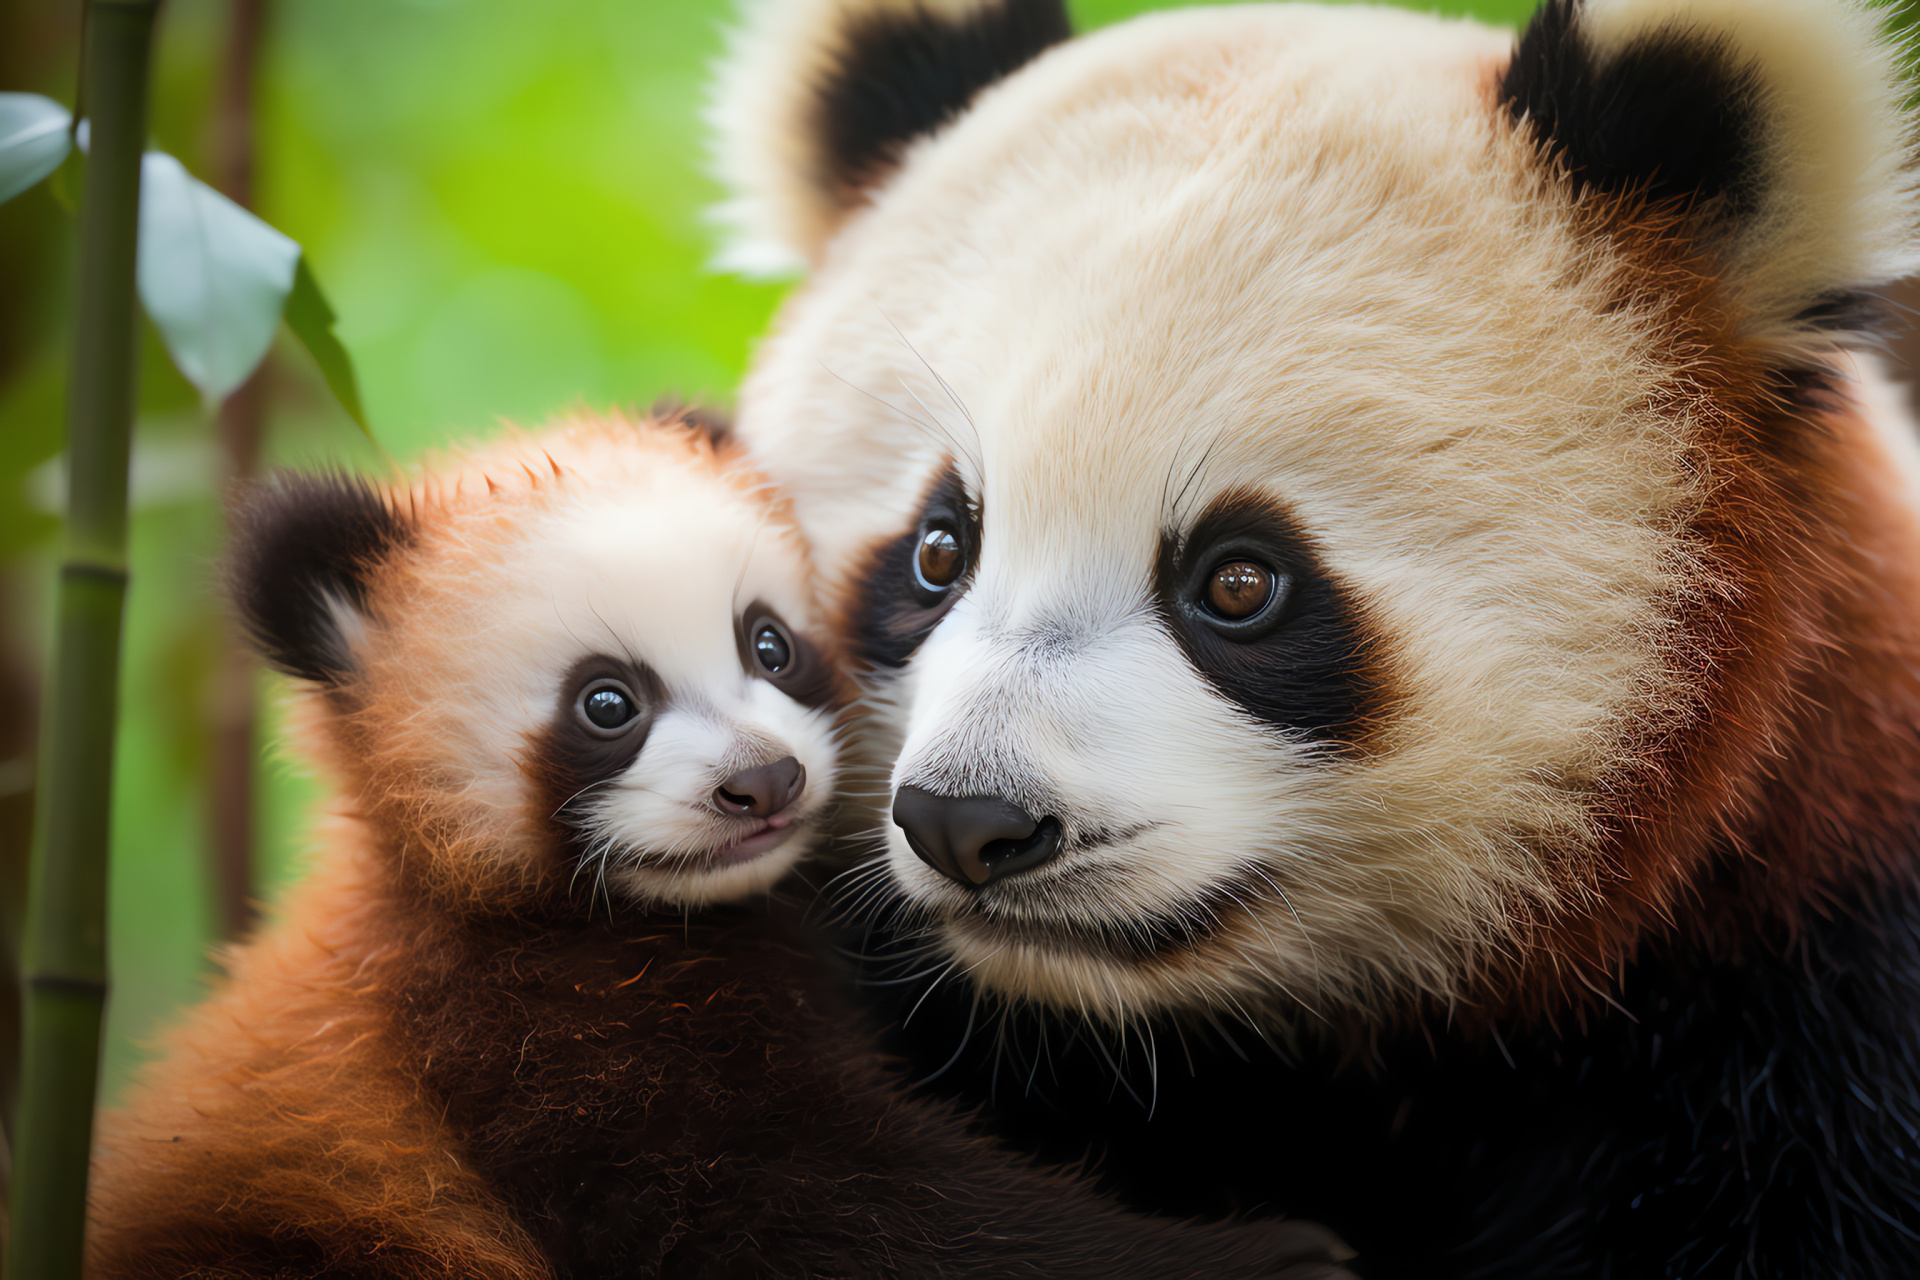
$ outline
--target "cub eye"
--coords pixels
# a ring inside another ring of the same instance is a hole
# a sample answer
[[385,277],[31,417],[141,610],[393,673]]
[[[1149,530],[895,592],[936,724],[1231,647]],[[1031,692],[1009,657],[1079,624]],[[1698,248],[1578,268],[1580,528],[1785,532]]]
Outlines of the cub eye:
[[937,594],[949,587],[960,577],[966,567],[960,539],[956,531],[946,524],[931,524],[922,532],[915,559],[915,576],[921,588]]
[[1207,582],[1204,594],[1205,605],[1209,612],[1226,621],[1239,622],[1252,618],[1266,608],[1275,595],[1275,575],[1267,568],[1251,560],[1238,559],[1223,563],[1214,569]]
[[764,621],[757,627],[752,636],[751,647],[755,660],[762,670],[770,675],[778,675],[790,666],[793,656],[792,643],[780,626],[772,621]]
[[591,733],[603,737],[617,736],[639,716],[639,706],[632,692],[618,681],[602,680],[588,686],[581,694],[578,707],[581,720]]

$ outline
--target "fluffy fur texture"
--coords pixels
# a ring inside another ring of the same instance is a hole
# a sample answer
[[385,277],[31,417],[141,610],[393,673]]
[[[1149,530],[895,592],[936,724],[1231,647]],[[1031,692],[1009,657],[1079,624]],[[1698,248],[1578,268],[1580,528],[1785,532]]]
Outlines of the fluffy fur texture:
[[[790,493],[835,598],[886,672],[896,789],[1003,800],[1061,825],[1059,857],[974,887],[923,863],[899,829],[854,885],[895,938],[965,975],[954,1009],[917,1031],[932,1068],[981,1025],[980,992],[1086,1045],[1120,1034],[1167,1054],[1180,1020],[1249,1022],[1297,1056],[1206,1114],[1215,1127],[1166,1169],[1211,1171],[1226,1201],[1296,1203],[1290,1174],[1246,1157],[1234,1116],[1333,1105],[1332,1063],[1359,1057],[1389,1083],[1441,1079],[1420,1104],[1485,1126],[1398,1148],[1397,1097],[1312,1150],[1355,1152],[1354,1177],[1326,1181],[1365,1241],[1410,1240],[1427,1273],[1556,1274],[1528,1233],[1599,1275],[1894,1275],[1920,1270],[1911,1140],[1832,1111],[1839,1091],[1910,1116],[1919,1087],[1910,947],[1920,796],[1920,530],[1908,414],[1849,334],[1862,290],[1916,268],[1914,177],[1901,89],[1871,11],[1837,0],[1550,0],[1521,37],[1390,10],[1279,5],[1155,14],[1052,49],[915,144],[830,240],[747,380],[738,431]],[[1279,580],[1264,627],[1236,631],[1205,611],[1206,573],[1251,557]],[[1096,1139],[1136,1195],[1175,1204],[1149,1139],[1061,1117],[1096,1099],[1050,1111],[1065,1142]],[[922,536],[956,530],[967,569],[937,600],[901,573]],[[1668,1217],[1637,1212],[1675,1170],[1702,1196]],[[1537,1099],[1508,1118],[1473,1110],[1511,1087]],[[1052,1099],[1110,1094],[1063,1065]],[[1611,1063],[1632,1086],[1585,1087],[1579,1062]],[[1533,1153],[1479,1165],[1473,1142],[1500,1148]],[[1749,998],[1751,1039],[1729,1021]]]
[[[762,890],[807,844],[834,778],[832,646],[809,601],[805,549],[765,481],[697,426],[584,421],[446,462],[412,484],[377,490],[343,478],[287,479],[255,496],[234,573],[239,601],[275,661],[314,682],[305,697],[307,741],[338,781],[321,861],[277,924],[230,955],[228,978],[192,1016],[107,1130],[97,1168],[89,1273],[96,1277],[469,1276],[507,1278],[650,1276],[1340,1276],[1337,1241],[1308,1225],[1204,1226],[1127,1215],[1067,1176],[1041,1173],[974,1136],[943,1106],[904,1094],[841,999],[835,968],[795,911],[700,906]],[[785,753],[806,767],[804,779],[746,813],[744,771]],[[759,628],[778,618],[781,661],[762,662]],[[634,714],[621,720],[591,698],[616,687]]]
[[732,235],[718,263],[747,274],[781,275],[817,260],[833,230],[872,186],[883,180],[915,138],[937,129],[965,110],[976,93],[1071,34],[1062,0],[804,0],[800,3],[760,3],[734,33],[710,102],[708,117],[721,141],[716,154],[718,175],[739,193],[716,213]]

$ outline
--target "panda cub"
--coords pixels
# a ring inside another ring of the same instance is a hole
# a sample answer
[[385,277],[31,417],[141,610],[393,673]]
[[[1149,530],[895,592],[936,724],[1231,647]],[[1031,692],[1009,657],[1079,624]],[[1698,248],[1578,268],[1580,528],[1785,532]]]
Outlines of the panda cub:
[[227,979],[179,1031],[105,1135],[95,1178],[90,1267],[97,1280],[139,1276],[1339,1276],[1337,1241],[1311,1225],[1206,1226],[1132,1216],[967,1134],[957,1115],[902,1091],[836,993],[836,976],[795,911],[716,905],[766,893],[808,849],[831,806],[843,684],[809,589],[808,555],[784,501],[727,445],[689,421],[582,420],[466,454],[393,489],[335,475],[288,476],[258,490],[244,511],[230,574],[235,597],[267,659],[302,682],[303,738],[337,786],[317,864],[277,924],[230,954]]

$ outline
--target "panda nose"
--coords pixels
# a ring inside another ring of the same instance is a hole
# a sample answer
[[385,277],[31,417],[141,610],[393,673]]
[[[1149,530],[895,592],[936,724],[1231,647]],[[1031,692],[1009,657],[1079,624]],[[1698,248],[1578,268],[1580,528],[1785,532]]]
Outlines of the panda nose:
[[938,795],[918,787],[904,786],[897,791],[892,818],[903,831],[911,848],[922,861],[962,885],[979,886],[1036,868],[1057,856],[1061,842],[1061,825],[1055,818],[1035,819],[1014,803],[1000,797],[952,797]]
[[713,801],[723,813],[759,817],[771,815],[784,808],[800,794],[805,782],[805,769],[794,756],[788,756],[779,760],[735,773],[719,785],[713,793]]

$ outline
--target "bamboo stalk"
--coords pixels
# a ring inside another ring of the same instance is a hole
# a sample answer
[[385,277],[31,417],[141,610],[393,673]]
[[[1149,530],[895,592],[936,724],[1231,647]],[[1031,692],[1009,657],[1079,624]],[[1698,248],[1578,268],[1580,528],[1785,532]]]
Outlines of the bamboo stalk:
[[[230,940],[241,937],[253,924],[257,753],[256,660],[231,607],[223,609],[221,663],[214,676],[211,703],[211,750],[208,782],[212,870],[222,935]],[[228,37],[216,115],[216,175],[220,190],[243,208],[253,208],[256,86],[267,0],[230,0]],[[257,472],[272,377],[270,351],[249,378],[219,408],[219,435],[225,460],[223,491],[231,501]]]
[[121,633],[127,578],[127,489],[135,373],[134,277],[141,157],[145,146],[150,52],[157,0],[93,0],[88,9],[83,64],[91,132],[81,216],[76,322],[69,404],[69,500],[41,749],[44,790],[38,809],[23,970],[27,973],[19,1132],[8,1256],[9,1280],[78,1280],[84,1240],[87,1175],[107,980],[106,905],[109,820]]

